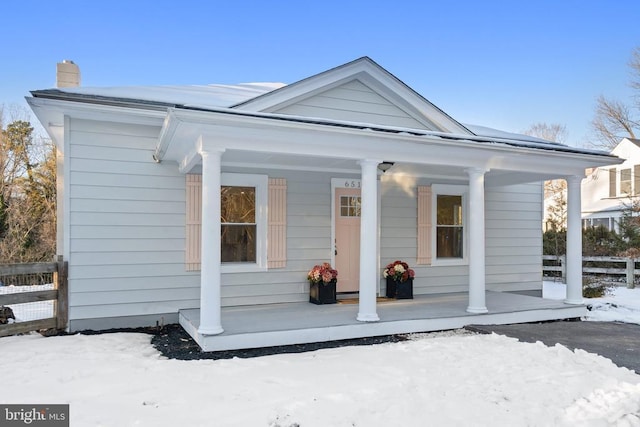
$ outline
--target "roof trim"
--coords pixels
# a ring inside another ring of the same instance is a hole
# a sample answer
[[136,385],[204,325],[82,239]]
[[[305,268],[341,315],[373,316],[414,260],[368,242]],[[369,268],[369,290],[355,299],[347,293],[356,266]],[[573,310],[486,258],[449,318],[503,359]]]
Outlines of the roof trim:
[[[598,150],[591,150],[576,148],[553,142],[548,143],[475,135],[456,134],[434,131],[424,131],[408,128],[404,128],[343,121],[337,120],[319,119],[297,116],[258,112],[242,111],[235,109],[214,109],[189,106],[187,107],[178,107],[170,109],[162,134],[165,134],[164,128],[176,125],[172,119],[178,120],[173,112],[188,111],[230,115],[235,116],[267,119],[286,122],[319,125],[356,130],[364,130],[388,134],[395,134],[401,136],[413,136],[433,138],[461,142],[469,142],[481,144],[499,144],[517,148],[559,152],[592,156],[614,160],[612,163],[617,163],[618,157],[610,153]],[[169,143],[169,138],[160,138],[154,154],[156,161],[162,160]]]

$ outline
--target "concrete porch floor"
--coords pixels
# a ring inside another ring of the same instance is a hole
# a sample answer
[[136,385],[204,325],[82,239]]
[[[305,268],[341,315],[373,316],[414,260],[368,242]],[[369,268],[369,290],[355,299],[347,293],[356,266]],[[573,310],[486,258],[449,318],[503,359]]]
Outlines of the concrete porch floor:
[[356,320],[358,304],[341,304],[317,305],[305,302],[226,307],[222,307],[222,324],[224,332],[218,335],[204,336],[198,333],[200,309],[180,310],[179,322],[204,351],[218,351],[327,341],[405,333],[434,331],[460,328],[470,324],[505,324],[576,318],[586,314],[586,307],[582,305],[567,305],[562,302],[513,293],[487,291],[486,302],[489,313],[483,314],[473,314],[466,312],[468,301],[468,293],[452,293],[415,296],[414,300],[395,300],[377,304],[377,311],[380,322],[360,322]]

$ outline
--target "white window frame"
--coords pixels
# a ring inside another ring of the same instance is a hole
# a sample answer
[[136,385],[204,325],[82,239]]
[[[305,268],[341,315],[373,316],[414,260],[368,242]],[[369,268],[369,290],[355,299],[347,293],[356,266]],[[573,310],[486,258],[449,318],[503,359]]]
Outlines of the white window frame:
[[[255,187],[255,205],[256,237],[256,262],[236,263],[221,263],[221,273],[236,273],[259,272],[267,271],[267,239],[268,219],[267,215],[268,193],[268,175],[229,173],[221,173],[221,186],[230,186],[251,187]],[[204,259],[200,262],[206,262]]]
[[[618,189],[617,187],[618,194],[617,192],[618,197],[624,197],[634,195],[634,190],[633,188],[634,178],[633,174],[634,168],[630,166],[628,167],[622,167],[618,168],[616,172],[618,176],[617,183]],[[624,193],[622,189],[623,185],[622,175],[624,171],[629,171],[629,179],[625,180],[625,184],[628,180],[629,187],[629,191]]]
[[[469,242],[468,225],[468,186],[464,185],[456,185],[434,184],[431,186],[432,190],[432,237],[431,241],[432,249],[432,266],[457,266],[468,265],[468,246]],[[462,196],[462,202],[463,252],[463,258],[437,258],[437,199],[438,195],[445,195]]]

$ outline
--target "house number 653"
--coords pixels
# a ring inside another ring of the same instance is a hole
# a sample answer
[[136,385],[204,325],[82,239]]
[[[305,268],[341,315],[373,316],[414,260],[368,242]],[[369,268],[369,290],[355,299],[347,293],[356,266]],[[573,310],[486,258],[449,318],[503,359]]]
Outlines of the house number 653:
[[344,188],[360,188],[361,186],[361,184],[360,180],[347,180],[346,182],[345,180]]

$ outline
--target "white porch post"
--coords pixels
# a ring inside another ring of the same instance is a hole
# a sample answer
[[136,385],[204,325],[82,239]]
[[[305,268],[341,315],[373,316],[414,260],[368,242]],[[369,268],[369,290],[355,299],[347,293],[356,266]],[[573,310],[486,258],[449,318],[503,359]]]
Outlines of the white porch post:
[[376,295],[378,275],[377,270],[377,238],[378,234],[377,227],[377,166],[381,161],[367,159],[359,161],[361,168],[361,207],[360,256],[359,311],[357,315],[357,321],[373,322],[379,320],[376,309]]
[[564,302],[568,304],[583,304],[582,285],[582,237],[581,214],[581,186],[582,176],[571,176],[566,178],[567,186],[567,220],[566,265],[566,279],[567,297]]
[[485,298],[485,232],[484,179],[486,170],[478,168],[471,168],[466,170],[469,176],[469,212],[467,216],[469,223],[469,242],[468,246],[469,250],[469,304],[466,312],[475,313],[487,313]]
[[201,256],[201,286],[200,319],[199,333],[205,335],[215,335],[223,332],[221,321],[221,227],[220,219],[221,209],[220,187],[221,179],[221,157],[224,150],[208,150],[202,149],[200,153],[202,158],[202,213]]

